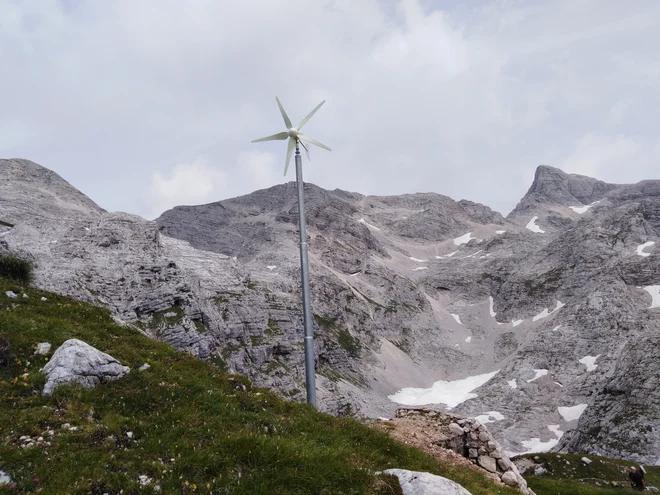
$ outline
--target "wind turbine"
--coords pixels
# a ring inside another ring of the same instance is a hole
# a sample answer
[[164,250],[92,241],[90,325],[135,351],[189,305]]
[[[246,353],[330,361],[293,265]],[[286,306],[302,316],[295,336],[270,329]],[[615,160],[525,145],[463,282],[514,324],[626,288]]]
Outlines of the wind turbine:
[[316,106],[301,122],[297,127],[293,126],[279,99],[275,97],[287,130],[270,136],[254,140],[252,143],[275,140],[284,140],[289,139],[285,164],[284,175],[287,173],[292,153],[295,147],[296,178],[298,197],[299,226],[302,287],[303,317],[305,336],[304,340],[307,402],[316,408],[315,363],[313,336],[313,328],[310,296],[307,235],[304,202],[304,186],[302,172],[302,163],[299,146],[301,144],[307,153],[308,151],[302,141],[310,143],[327,150],[331,152],[330,148],[307,135],[299,131],[325,102],[325,100]]

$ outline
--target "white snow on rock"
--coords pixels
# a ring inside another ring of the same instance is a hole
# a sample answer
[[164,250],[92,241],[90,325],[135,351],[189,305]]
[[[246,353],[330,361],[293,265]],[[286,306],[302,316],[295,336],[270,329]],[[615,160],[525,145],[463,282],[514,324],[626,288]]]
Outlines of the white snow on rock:
[[534,369],[532,370],[535,372],[535,376],[531,379],[526,381],[530,383],[538,379],[543,376],[545,376],[549,373],[547,369]]
[[458,250],[453,252],[452,252],[448,254],[440,256],[435,256],[437,260],[438,259],[444,259],[449,258],[453,256],[459,252]]
[[513,389],[516,389],[517,387],[517,383],[516,379],[512,379],[512,380],[507,381],[508,385]]
[[469,399],[479,396],[472,391],[489,381],[499,370],[496,371],[452,381],[447,381],[441,380],[434,383],[432,387],[428,388],[405,388],[392,395],[388,396],[391,401],[408,406],[420,406],[430,404],[445,404],[449,409],[453,408]]
[[490,316],[494,318],[496,316],[496,312],[494,310],[494,300],[492,296],[489,296],[489,304],[490,304],[489,308]]
[[403,495],[435,495],[439,494],[446,495],[471,495],[471,493],[457,483],[446,478],[428,473],[412,471],[400,469],[388,469],[383,471],[384,474],[393,475],[397,477],[399,481]]
[[579,405],[568,407],[557,407],[559,413],[567,422],[579,419],[581,415],[586,409],[588,405],[586,404],[577,404]]
[[490,411],[480,415],[473,417],[482,424],[492,423],[496,421],[500,421],[506,419],[500,412],[494,411]]
[[503,230],[498,230],[497,229],[496,234],[501,235],[505,233],[507,231]]
[[428,262],[428,260],[424,260],[415,258],[414,257],[410,257],[409,259],[416,262]]
[[465,342],[470,343],[472,339],[471,335],[470,337],[469,335],[465,340]]
[[540,313],[533,317],[532,321],[536,321],[540,319],[544,318],[552,314],[560,309],[565,306],[565,303],[560,302],[562,301],[557,301],[556,307],[551,311],[548,311],[548,308],[546,308]]
[[451,314],[451,315],[457,323],[462,324],[462,320],[461,322],[460,317],[458,314]]
[[368,223],[363,219],[365,218],[360,218],[358,221],[361,223],[365,224],[367,227],[372,228],[375,230],[380,231],[380,228],[377,227]]
[[469,241],[477,238],[471,236],[471,232],[468,233],[456,238],[453,241],[456,246],[469,243]]
[[526,450],[523,454],[538,453],[542,453],[547,452],[557,445],[560,439],[552,439],[544,442],[540,440],[540,438],[536,437],[528,440],[522,441],[520,442]]
[[644,251],[645,248],[653,246],[656,243],[653,241],[649,241],[645,243],[640,245],[636,248],[636,254],[643,257],[647,257],[651,255],[651,253],[648,253]]
[[543,230],[535,223],[538,218],[537,216],[534,216],[528,223],[526,226],[527,229],[535,233],[545,233],[545,231]]
[[425,270],[429,268],[427,267],[416,267],[418,268],[414,268],[413,271]]
[[652,301],[651,305],[649,309],[660,307],[660,285],[656,285],[652,286],[647,286],[643,289],[648,292],[652,297]]
[[525,321],[523,320],[512,320],[512,326],[515,327],[519,325]]
[[588,205],[578,206],[580,207],[574,206],[569,206],[569,208],[579,214],[583,214],[584,213],[597,204],[601,202],[601,200],[592,203]]
[[547,425],[548,429],[556,435],[557,439],[560,439],[562,436],[564,432],[560,430],[559,429],[559,425],[553,424],[555,425]]
[[50,396],[58,385],[68,383],[76,383],[85,388],[92,388],[102,383],[117,380],[129,373],[130,368],[122,365],[113,357],[77,339],[68,339],[56,350],[51,359],[41,370],[46,376],[46,383],[43,390],[44,396]]
[[272,271],[273,270],[278,267],[274,265],[270,265],[266,267],[268,268],[267,269]]
[[579,361],[580,363],[585,365],[587,369],[587,371],[594,371],[598,366],[595,362],[600,355],[600,354],[596,356],[586,356],[580,359]]

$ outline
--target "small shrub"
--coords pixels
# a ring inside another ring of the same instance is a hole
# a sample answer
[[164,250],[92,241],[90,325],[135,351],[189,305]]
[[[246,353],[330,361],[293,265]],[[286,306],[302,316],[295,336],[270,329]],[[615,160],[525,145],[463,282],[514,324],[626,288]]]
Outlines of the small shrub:
[[18,256],[11,254],[0,254],[0,276],[10,279],[18,281],[25,284],[29,284],[32,280],[33,276],[33,266],[31,262]]

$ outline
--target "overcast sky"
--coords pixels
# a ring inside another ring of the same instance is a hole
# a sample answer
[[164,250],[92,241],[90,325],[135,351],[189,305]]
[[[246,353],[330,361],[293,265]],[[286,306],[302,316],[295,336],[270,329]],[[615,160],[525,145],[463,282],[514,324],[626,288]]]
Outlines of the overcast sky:
[[108,210],[126,211],[153,218],[174,205],[209,203],[295,179],[293,166],[284,178],[285,142],[251,144],[250,140],[285,130],[274,99],[277,94],[295,124],[324,98],[327,102],[305,127],[305,131],[334,150],[311,149],[311,163],[304,161],[305,180],[329,189],[339,188],[369,194],[434,192],[484,203],[506,215],[530,186],[536,165],[546,164],[613,182],[630,182],[660,177],[660,3],[656,0],[474,0],[467,2],[455,0],[0,0],[0,158],[27,158],[52,169]]

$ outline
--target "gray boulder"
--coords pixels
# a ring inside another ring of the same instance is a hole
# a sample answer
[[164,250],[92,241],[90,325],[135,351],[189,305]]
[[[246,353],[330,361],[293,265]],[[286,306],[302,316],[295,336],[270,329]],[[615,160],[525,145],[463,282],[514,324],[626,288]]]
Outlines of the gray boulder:
[[131,370],[127,367],[122,365],[116,359],[77,339],[70,339],[65,342],[56,350],[48,364],[41,370],[46,375],[47,380],[42,393],[46,396],[51,396],[56,387],[63,384],[74,383],[86,388],[92,388],[100,384],[120,379]]
[[471,495],[471,493],[457,483],[446,478],[428,473],[412,471],[400,469],[389,469],[382,472],[386,474],[397,476],[401,485],[402,491],[404,495]]

